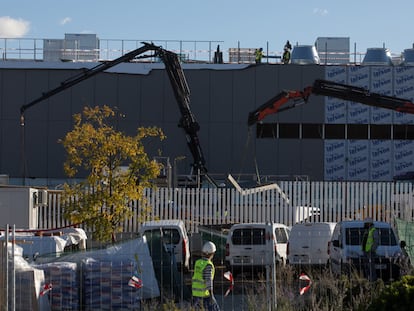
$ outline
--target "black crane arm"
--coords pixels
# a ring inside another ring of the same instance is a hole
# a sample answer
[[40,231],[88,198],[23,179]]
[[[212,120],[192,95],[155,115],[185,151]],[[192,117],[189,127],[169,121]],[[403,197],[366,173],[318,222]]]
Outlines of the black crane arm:
[[27,104],[20,106],[21,120],[23,126],[24,124],[24,114],[26,110],[35,105],[83,81],[95,75],[119,64],[125,62],[129,61],[135,58],[139,55],[151,50],[156,52],[160,47],[147,43],[143,42],[143,46],[128,53],[123,55],[115,60],[104,62],[90,69],[86,70],[79,74],[64,81],[57,87],[44,93],[39,97]]
[[184,131],[187,139],[187,143],[194,160],[193,166],[196,170],[200,170],[202,173],[206,173],[205,160],[198,137],[198,133],[200,127],[190,108],[190,91],[177,54],[166,50],[159,50],[158,55],[162,60],[165,66],[176,100],[178,104],[181,116],[178,124]]
[[[193,168],[207,178],[213,184],[217,186],[216,182],[207,174],[207,169],[205,165],[205,160],[199,139],[198,134],[200,127],[190,108],[190,91],[182,68],[177,54],[150,43],[142,42],[143,46],[128,53],[114,60],[102,63],[90,69],[86,70],[75,76],[70,78],[63,82],[57,87],[44,93],[38,98],[25,105],[21,106],[20,111],[20,122],[23,127],[25,125],[24,114],[26,110],[47,99],[95,75],[121,63],[130,61],[136,58],[141,58],[158,56],[163,61],[172,87],[174,92],[175,98],[178,104],[181,116],[179,126],[184,130],[189,148],[193,158]],[[141,55],[148,51],[154,51],[153,55]]]
[[[317,79],[312,86],[308,86],[302,91],[283,91],[272,98],[255,110],[249,113],[248,120],[248,125],[250,126],[262,120],[267,116],[271,114],[278,113],[285,110],[294,108],[300,104],[307,103],[308,100],[311,94],[334,97],[349,101],[358,102],[366,105],[388,109],[404,113],[414,114],[414,103],[409,100],[380,94],[372,92],[364,88],[354,86],[321,79]],[[288,106],[283,106],[289,103],[292,99],[294,103]]]
[[315,80],[314,84],[312,88],[312,93],[318,95],[329,96],[345,100],[357,102],[370,106],[383,108],[405,113],[414,114],[414,103],[407,99],[398,98],[396,97],[383,95],[372,92],[364,88],[343,84],[325,80]]

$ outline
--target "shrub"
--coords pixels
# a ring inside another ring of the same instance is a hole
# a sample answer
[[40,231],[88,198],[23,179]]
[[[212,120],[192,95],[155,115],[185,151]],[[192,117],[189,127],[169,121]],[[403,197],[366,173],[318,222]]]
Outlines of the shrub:
[[397,310],[401,311],[406,310],[412,310],[412,303],[414,300],[414,276],[403,276],[400,280],[392,283],[384,288],[379,295],[371,304],[367,310]]

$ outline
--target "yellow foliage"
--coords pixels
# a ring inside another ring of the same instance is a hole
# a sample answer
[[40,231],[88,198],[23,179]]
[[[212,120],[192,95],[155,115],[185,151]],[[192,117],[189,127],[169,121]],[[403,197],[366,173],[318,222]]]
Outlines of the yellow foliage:
[[152,181],[159,175],[160,167],[158,163],[150,159],[146,153],[143,140],[150,137],[157,137],[161,140],[166,139],[161,129],[154,127],[139,127],[135,136],[128,136],[112,127],[109,122],[115,116],[115,112],[108,106],[84,107],[82,114],[73,115],[74,128],[60,141],[66,150],[67,158],[64,164],[64,170],[68,177],[75,177],[81,169],[89,173],[84,182],[76,184],[65,184],[63,199],[65,203],[65,216],[75,223],[84,223],[94,228],[95,236],[101,240],[107,240],[120,229],[120,224],[132,216],[130,201],[144,200],[144,189],[152,186]]

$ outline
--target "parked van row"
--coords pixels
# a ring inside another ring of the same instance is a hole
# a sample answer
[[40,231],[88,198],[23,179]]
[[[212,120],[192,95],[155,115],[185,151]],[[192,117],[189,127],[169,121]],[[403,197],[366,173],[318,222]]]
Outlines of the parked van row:
[[[305,269],[316,266],[330,268],[333,273],[337,274],[348,273],[354,268],[362,272],[365,264],[361,246],[363,237],[365,233],[364,221],[343,221],[338,223],[329,222],[303,223],[297,223],[291,227],[278,223],[247,223],[235,224],[231,226],[226,237],[224,261],[226,267],[236,273],[263,268],[274,263],[281,265],[288,264],[299,269]],[[179,268],[190,269],[190,255],[189,238],[182,220],[164,220],[147,222],[141,226],[140,233],[147,236],[156,234],[161,236],[170,252],[174,253]],[[378,230],[379,240],[375,266],[378,275],[385,279],[395,279],[399,277],[399,266],[395,259],[401,257],[402,253],[397,236],[389,223],[383,222],[374,222],[374,226]]]

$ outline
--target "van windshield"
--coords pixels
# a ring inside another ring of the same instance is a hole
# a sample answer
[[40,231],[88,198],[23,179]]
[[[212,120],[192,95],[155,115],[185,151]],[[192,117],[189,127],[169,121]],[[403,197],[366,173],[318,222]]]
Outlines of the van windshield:
[[275,232],[276,240],[278,243],[287,243],[288,239],[288,237],[285,229],[283,228],[275,228]]
[[[180,235],[177,229],[166,228],[162,228],[162,241],[166,244],[179,244],[180,240]],[[147,230],[143,233],[150,239],[156,237],[160,238],[161,236],[161,231],[158,227],[158,229]]]
[[[349,245],[362,245],[363,236],[366,229],[362,228],[347,228],[346,231],[346,244]],[[390,228],[377,228],[379,237],[379,245],[388,246],[392,246],[397,245],[396,237],[395,236],[393,232]]]
[[234,245],[262,245],[266,243],[265,233],[265,229],[263,228],[244,228],[242,229],[237,229],[233,231],[232,237],[232,241]]

